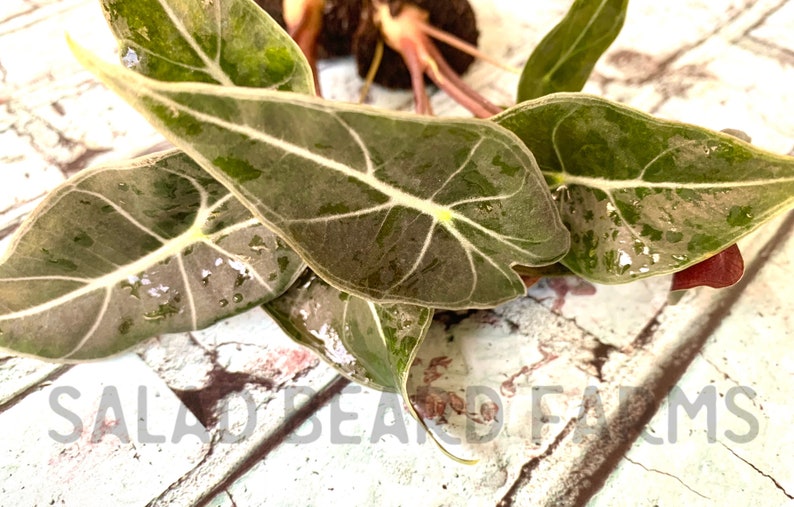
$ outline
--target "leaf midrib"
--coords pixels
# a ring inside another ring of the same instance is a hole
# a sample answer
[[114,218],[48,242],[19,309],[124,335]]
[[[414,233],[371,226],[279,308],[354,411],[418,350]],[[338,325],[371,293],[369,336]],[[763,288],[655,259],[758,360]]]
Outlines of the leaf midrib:
[[[209,235],[205,234],[202,229],[212,212],[212,207],[197,214],[197,219],[191,227],[159,248],[132,263],[121,266],[117,269],[101,277],[92,279],[83,286],[65,293],[59,297],[29,308],[0,316],[0,321],[31,317],[40,313],[57,307],[71,300],[76,299],[97,290],[110,288],[117,283],[144,271],[160,261],[173,256],[179,256],[186,247],[199,243],[205,244],[214,250],[216,246],[210,241],[214,237],[219,237],[226,233],[228,229],[233,231],[239,229],[239,224],[232,225],[228,228]],[[0,279],[0,282],[7,281],[14,279]]]
[[[366,147],[360,146],[368,167],[368,172],[359,171],[345,164],[315,153],[303,147],[275,137],[245,125],[230,122],[209,114],[196,111],[153,90],[158,89],[164,92],[178,93],[189,90],[199,94],[201,89],[217,90],[218,86],[204,83],[194,83],[188,86],[181,83],[168,83],[156,81],[136,74],[131,74],[143,81],[142,90],[147,90],[150,97],[168,106],[194,116],[201,121],[209,123],[271,146],[357,180],[389,198],[388,204],[405,207],[426,215],[432,219],[431,229],[440,224],[452,233],[454,221],[461,221],[519,252],[526,253],[524,249],[514,244],[509,240],[516,239],[495,232],[450,207],[436,204],[416,197],[398,188],[378,180],[375,176]],[[242,94],[243,100],[260,99],[263,94],[272,94],[262,89],[250,89],[235,87],[232,94],[225,91],[220,95],[230,97]],[[221,180],[228,180],[229,176],[209,168],[208,171]],[[511,195],[488,196],[492,201],[512,197]],[[317,108],[327,114],[336,116],[336,112]],[[183,147],[188,152],[198,153],[190,147]],[[312,107],[303,102],[303,107]],[[527,182],[522,181],[521,189]],[[203,156],[195,158],[205,160]],[[450,217],[446,220],[439,217]],[[241,199],[248,200],[244,195]]]
[[[509,242],[511,238],[498,234],[454,210],[455,203],[450,207],[428,202],[376,179],[365,146],[362,151],[371,170],[365,173],[354,169],[342,163],[316,154],[307,149],[261,132],[246,125],[239,125],[205,113],[198,112],[162,95],[162,93],[213,94],[236,100],[260,100],[267,97],[275,101],[313,109],[336,116],[336,112],[312,103],[301,95],[298,100],[287,98],[290,92],[274,92],[268,89],[233,86],[221,86],[209,83],[162,82],[128,70],[125,74],[125,80],[137,82],[139,90],[148,91],[148,95],[152,98],[204,121],[274,146],[295,155],[300,156],[359,181],[388,197],[393,205],[413,209],[431,217],[434,222],[448,227],[456,220],[463,222],[520,251],[524,250]],[[103,62],[89,58],[84,50],[69,40],[71,46],[81,63],[102,78],[110,88],[125,96],[124,91],[116,84],[108,65]],[[206,170],[218,179],[230,182],[228,175],[205,165]],[[184,150],[194,158],[209,162],[196,150],[186,146]],[[227,186],[242,202],[251,200],[231,186]],[[494,200],[505,199],[513,195],[496,195],[488,198]],[[160,120],[156,119],[166,131],[170,130]],[[249,208],[255,215],[262,216],[259,211]],[[349,128],[344,121],[340,120],[341,125]],[[527,184],[525,179],[520,187]],[[153,114],[150,119],[156,118]]]
[[571,46],[570,45],[565,54],[560,57],[555,64],[544,76],[544,80],[548,81],[553,74],[570,58],[574,50],[592,27],[595,22],[595,20],[600,14],[607,3],[608,0],[603,0],[584,28],[581,30],[579,35]]
[[[248,126],[226,121],[215,116],[197,111],[170,99],[158,93],[150,92],[152,98],[193,116],[201,121],[215,125],[271,146],[286,153],[300,157],[316,164],[354,179],[368,186],[378,192],[388,197],[392,206],[400,206],[414,210],[434,218],[450,212],[454,217],[461,215],[450,208],[418,198],[398,188],[383,182],[375,177],[371,172],[362,172],[336,160],[320,155],[294,143],[280,139]],[[373,161],[363,149],[362,153],[369,167]]]
[[749,188],[767,185],[776,185],[794,183],[794,176],[781,178],[738,181],[712,182],[651,182],[639,179],[610,179],[595,177],[578,176],[563,172],[546,170],[541,173],[555,181],[555,187],[567,185],[576,185],[608,191],[636,188],[682,190],[680,189],[706,190],[729,190],[737,188]]

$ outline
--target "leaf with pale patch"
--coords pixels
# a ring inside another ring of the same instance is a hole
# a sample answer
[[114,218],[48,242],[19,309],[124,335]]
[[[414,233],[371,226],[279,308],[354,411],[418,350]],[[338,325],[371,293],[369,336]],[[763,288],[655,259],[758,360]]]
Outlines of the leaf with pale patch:
[[462,463],[475,462],[451,454],[417,411],[407,391],[408,374],[416,354],[426,335],[433,315],[433,309],[407,304],[380,304],[338,291],[312,272],[307,272],[282,296],[264,305],[265,309],[291,338],[314,351],[347,378],[377,389],[399,392],[411,414],[446,455]]
[[122,61],[132,70],[161,81],[218,83],[222,85],[254,87],[314,94],[313,80],[308,63],[298,47],[276,22],[251,0],[101,0],[102,7],[110,27],[119,42]]
[[174,151],[123,163],[83,171],[52,192],[21,226],[0,263],[0,347],[20,353],[62,361],[93,359],[120,352],[151,336],[202,328],[280,295],[305,268],[300,258],[247,211],[224,187],[210,178],[185,155]]
[[402,391],[407,377],[408,370],[430,324],[433,313],[433,309],[403,304],[381,305],[338,291],[311,272],[307,272],[296,284],[282,296],[264,305],[265,309],[294,340],[310,348],[327,361],[345,376],[362,384],[383,390]]
[[514,265],[538,266],[557,262],[568,249],[569,238],[531,153],[511,133],[490,122],[474,120],[444,120],[375,110],[367,107],[331,103],[294,94],[193,83],[162,83],[102,62],[74,46],[79,59],[147,117],[150,122],[219,181],[233,190],[239,199],[302,256],[316,273],[344,292],[383,302],[399,302],[452,309],[494,306],[525,293],[520,277],[510,268]]
[[561,262],[581,277],[601,283],[621,283],[644,277],[677,272],[713,256],[773,217],[794,206],[794,158],[766,152],[730,135],[678,122],[658,119],[625,106],[585,94],[556,94],[516,106],[494,118],[496,122],[516,133],[532,151],[555,196],[561,215],[572,236],[571,251]]

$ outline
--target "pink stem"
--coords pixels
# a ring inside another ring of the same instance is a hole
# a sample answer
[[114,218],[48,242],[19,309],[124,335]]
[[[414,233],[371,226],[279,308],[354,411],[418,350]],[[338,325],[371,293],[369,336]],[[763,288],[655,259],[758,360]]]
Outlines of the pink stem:
[[428,75],[434,83],[451,97],[479,118],[488,118],[502,111],[502,109],[489,101],[467,85],[449,65],[434,44],[428,39],[426,43],[427,53],[432,57],[436,64],[438,72],[432,66],[428,66],[427,71]]
[[415,43],[409,39],[404,39],[400,51],[402,55],[410,74],[415,103],[416,112],[419,114],[431,115],[433,114],[424,83],[424,77],[425,67],[419,56]]
[[322,29],[322,4],[316,5],[306,4],[301,6],[300,16],[296,23],[287,22],[287,29],[289,34],[297,44],[306,57],[311,69],[314,80],[316,95],[321,96],[320,86],[317,68],[317,54],[318,50],[317,42]]

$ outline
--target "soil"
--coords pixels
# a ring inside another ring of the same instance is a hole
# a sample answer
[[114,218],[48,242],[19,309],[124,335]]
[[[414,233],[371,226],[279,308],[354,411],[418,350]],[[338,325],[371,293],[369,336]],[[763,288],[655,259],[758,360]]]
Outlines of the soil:
[[[458,37],[476,47],[479,34],[474,13],[467,0],[413,0],[409,2],[402,0],[393,0],[388,2],[391,14],[397,16],[405,3],[410,3],[428,12],[429,16],[429,24]],[[374,21],[374,9],[371,2],[367,2],[358,28],[353,38],[352,50],[356,60],[359,74],[363,77],[367,74],[374,55],[380,32]],[[411,88],[411,77],[402,57],[394,50],[386,46],[384,50],[382,62],[373,82],[391,88]],[[442,55],[457,74],[465,72],[474,60],[472,56],[439,41],[434,41]]]
[[[374,19],[374,8],[371,1],[353,0],[325,0],[322,30],[318,39],[318,57],[322,59],[353,54],[356,60],[359,75],[365,78],[373,59],[377,42],[381,35]],[[466,0],[392,0],[387,2],[392,15],[398,15],[405,4],[410,3],[428,12],[430,25],[456,36],[476,47],[479,34],[473,9]],[[391,88],[411,88],[411,76],[399,53],[387,46],[384,50],[383,59],[374,80],[378,84]],[[463,74],[475,59],[471,56],[442,42],[434,41],[442,55],[456,73]],[[272,16],[274,20],[284,27],[283,0],[255,0],[257,4]]]
[[[351,55],[353,38],[356,31],[360,24],[363,6],[363,0],[325,0],[323,11],[323,23],[322,30],[318,39],[318,57],[322,59]],[[262,8],[281,26],[286,29],[286,25],[283,14],[283,0],[254,0]]]

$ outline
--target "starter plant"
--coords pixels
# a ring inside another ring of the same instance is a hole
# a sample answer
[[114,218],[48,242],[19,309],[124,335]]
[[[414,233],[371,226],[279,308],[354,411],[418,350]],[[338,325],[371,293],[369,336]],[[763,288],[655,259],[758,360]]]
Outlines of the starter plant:
[[622,27],[628,0],[578,1],[532,53],[522,71],[515,107],[474,112],[483,119],[439,118],[319,99],[308,56],[355,51],[365,75],[394,72],[395,63],[387,64],[386,49],[407,63],[399,78],[411,85],[422,113],[425,74],[464,105],[483,104],[443,62],[461,59],[448,28],[436,26],[431,2],[358,2],[358,16],[342,41],[323,32],[333,28],[322,2],[288,2],[275,10],[300,44],[252,0],[101,0],[107,20],[119,42],[122,65],[105,63],[70,40],[77,59],[143,114],[177,148],[149,156],[85,170],[51,193],[20,227],[0,264],[0,345],[12,352],[62,362],[91,360],[118,353],[155,335],[199,329],[260,304],[292,338],[311,348],[351,379],[374,388],[402,392],[408,409],[416,416],[406,393],[406,375],[436,310],[490,308],[526,294],[525,286],[541,277],[573,274],[595,283],[616,284],[675,272],[674,288],[734,283],[743,270],[735,242],[794,203],[794,158],[763,152],[737,136],[658,118],[604,99],[579,93],[594,65]]

